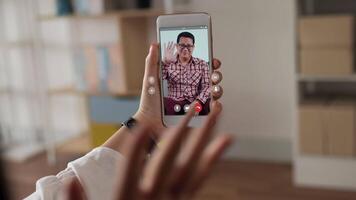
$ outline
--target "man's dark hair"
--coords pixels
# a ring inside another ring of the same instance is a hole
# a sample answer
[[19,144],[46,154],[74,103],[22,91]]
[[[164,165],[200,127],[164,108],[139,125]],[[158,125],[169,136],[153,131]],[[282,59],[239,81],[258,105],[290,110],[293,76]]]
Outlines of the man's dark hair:
[[194,35],[189,32],[181,32],[177,37],[177,43],[179,43],[181,37],[184,37],[191,38],[193,42],[193,44],[195,44],[195,40]]

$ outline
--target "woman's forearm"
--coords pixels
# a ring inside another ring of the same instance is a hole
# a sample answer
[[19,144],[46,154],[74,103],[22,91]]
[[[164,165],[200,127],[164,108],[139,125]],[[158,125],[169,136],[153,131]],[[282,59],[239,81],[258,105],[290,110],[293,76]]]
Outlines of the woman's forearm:
[[127,152],[123,151],[124,147],[125,141],[127,141],[128,137],[132,137],[131,133],[130,135],[130,130],[125,126],[123,126],[118,130],[101,146],[106,147],[107,147],[119,152],[120,153],[125,157]]

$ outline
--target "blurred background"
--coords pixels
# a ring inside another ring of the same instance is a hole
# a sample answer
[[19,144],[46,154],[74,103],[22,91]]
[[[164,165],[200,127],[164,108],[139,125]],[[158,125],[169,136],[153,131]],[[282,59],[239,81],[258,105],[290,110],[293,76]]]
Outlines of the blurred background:
[[199,11],[212,15],[214,56],[222,60],[223,86],[225,92],[222,101],[225,107],[218,130],[234,134],[237,140],[217,166],[211,178],[195,199],[284,200],[289,199],[322,200],[356,199],[356,123],[355,26],[356,0],[350,0],[180,0],[0,0],[0,122],[1,150],[5,171],[6,184],[9,189],[11,199],[21,199],[34,191],[36,180],[44,176],[57,173],[65,167],[67,162],[79,157],[102,143],[119,128],[121,123],[134,113],[138,106],[145,59],[150,42],[156,41],[155,18],[164,13]]

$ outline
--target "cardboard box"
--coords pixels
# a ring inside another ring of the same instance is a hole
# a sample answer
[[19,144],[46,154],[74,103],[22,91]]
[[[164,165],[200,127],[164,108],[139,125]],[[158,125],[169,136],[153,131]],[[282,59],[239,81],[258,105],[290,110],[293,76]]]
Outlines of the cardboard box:
[[299,21],[299,43],[301,48],[341,48],[339,47],[351,49],[354,47],[354,17],[350,15],[331,15],[327,16],[314,16],[302,17]]
[[344,48],[327,48],[323,49],[301,49],[300,54],[300,73],[310,75],[349,75],[353,73],[354,69],[354,54],[353,50],[348,49]]
[[348,101],[335,101],[327,103],[319,102],[308,102],[300,105],[299,118],[299,123],[300,130],[299,139],[300,153],[310,155],[320,154],[336,156],[356,156],[356,103]]
[[337,101],[339,102],[334,102],[326,108],[326,113],[325,111],[326,116],[324,116],[325,130],[326,141],[327,141],[326,153],[330,155],[341,156],[351,156],[355,155],[356,142],[355,131],[356,115],[355,104],[348,102],[343,102]]
[[324,154],[324,133],[322,119],[323,113],[325,109],[325,105],[318,103],[308,103],[300,105],[299,116],[299,132],[300,130],[299,138],[299,142],[300,152],[303,154]]

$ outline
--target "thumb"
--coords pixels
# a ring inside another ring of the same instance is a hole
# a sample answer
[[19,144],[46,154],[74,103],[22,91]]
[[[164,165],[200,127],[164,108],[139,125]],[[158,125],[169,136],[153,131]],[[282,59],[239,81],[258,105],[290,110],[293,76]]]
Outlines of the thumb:
[[158,55],[159,57],[158,48],[158,44],[156,43],[154,43],[150,45],[149,53],[146,58],[145,75],[145,79],[149,78],[147,77],[153,76],[156,80],[158,76],[158,65],[159,67],[158,59],[159,61]]

